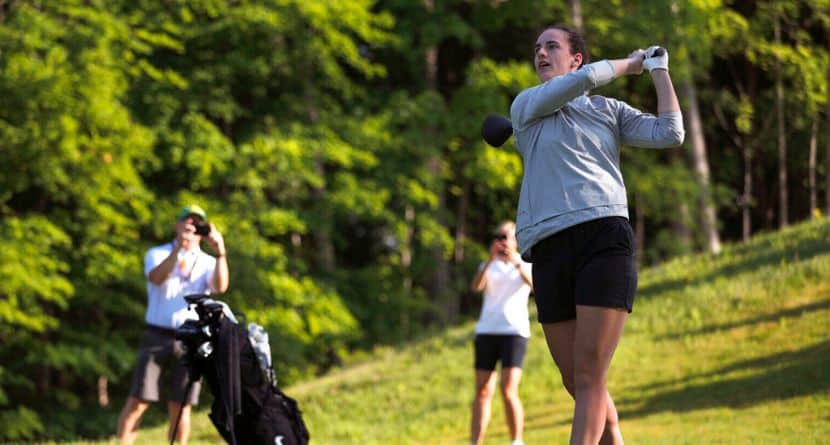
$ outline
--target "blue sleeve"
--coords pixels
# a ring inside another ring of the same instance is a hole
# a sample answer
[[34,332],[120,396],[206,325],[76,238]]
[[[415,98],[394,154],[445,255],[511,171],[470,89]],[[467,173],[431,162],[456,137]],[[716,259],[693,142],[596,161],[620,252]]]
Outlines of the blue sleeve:
[[577,97],[594,88],[607,84],[614,79],[613,65],[608,60],[604,60],[586,65],[577,70],[553,78],[542,84],[522,91],[516,98],[511,107],[511,120],[515,129],[522,130],[539,119],[552,114]]
[[685,134],[681,112],[664,112],[657,116],[642,112],[621,101],[617,101],[618,107],[617,113],[622,143],[631,146],[649,148],[664,148],[681,146],[684,140]]

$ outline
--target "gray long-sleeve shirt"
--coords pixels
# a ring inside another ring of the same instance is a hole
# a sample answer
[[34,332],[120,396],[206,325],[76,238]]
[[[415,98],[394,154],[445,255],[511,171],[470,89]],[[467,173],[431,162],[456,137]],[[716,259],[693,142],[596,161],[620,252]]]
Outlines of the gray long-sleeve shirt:
[[602,60],[520,92],[511,106],[511,117],[516,145],[523,158],[524,171],[518,207],[516,236],[523,258],[531,262],[531,247],[548,236],[579,223],[608,216],[628,217],[627,197],[620,166],[620,145],[656,148],[679,146],[685,138],[681,112],[663,112],[657,117],[644,113],[621,101],[601,96],[587,96],[585,92],[613,81],[614,71],[610,62]]

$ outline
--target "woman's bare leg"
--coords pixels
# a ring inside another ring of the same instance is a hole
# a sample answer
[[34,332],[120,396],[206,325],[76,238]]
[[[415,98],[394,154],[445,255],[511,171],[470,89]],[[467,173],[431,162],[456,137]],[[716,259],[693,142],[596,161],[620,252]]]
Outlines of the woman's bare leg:
[[491,414],[491,403],[496,385],[496,372],[492,371],[475,369],[475,394],[472,406],[471,435],[471,444],[479,445],[483,443],[485,432],[489,422]]
[[577,305],[577,314],[574,344],[574,375],[575,409],[570,445],[596,445],[604,433],[608,415],[609,397],[606,384],[608,368],[621,336],[628,313],[624,310]]
[[[574,348],[576,333],[576,320],[542,324],[549,350],[560,372],[564,386],[573,398],[575,394],[574,367]],[[606,393],[607,402],[605,427],[600,441],[600,445],[623,445],[623,439],[620,431],[617,411],[610,395]]]
[[518,367],[511,367],[502,369],[501,376],[501,390],[505,406],[505,413],[510,435],[512,441],[521,440],[523,431],[524,413],[520,398],[519,397],[518,388],[522,373],[522,369]]

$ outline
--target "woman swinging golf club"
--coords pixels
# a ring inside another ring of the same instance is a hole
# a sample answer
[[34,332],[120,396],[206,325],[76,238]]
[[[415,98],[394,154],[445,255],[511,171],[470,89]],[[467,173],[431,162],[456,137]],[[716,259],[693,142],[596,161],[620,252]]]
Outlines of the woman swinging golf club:
[[[680,108],[668,71],[668,52],[658,47],[634,51],[626,58],[586,64],[588,57],[583,38],[567,26],[555,25],[545,29],[536,39],[534,65],[541,84],[521,91],[512,104],[511,117],[516,146],[523,158],[524,171],[517,216],[517,237],[522,257],[533,263],[532,276],[538,312],[551,354],[562,376],[564,386],[576,400],[570,444],[623,444],[616,408],[606,386],[607,372],[633,303],[637,282],[633,234],[628,219],[627,198],[619,163],[621,145],[657,148],[677,146],[683,143],[684,132]],[[588,96],[586,91],[607,84],[619,76],[640,74],[645,67],[650,73],[658,98],[658,116],[643,113],[621,101],[596,95]]]

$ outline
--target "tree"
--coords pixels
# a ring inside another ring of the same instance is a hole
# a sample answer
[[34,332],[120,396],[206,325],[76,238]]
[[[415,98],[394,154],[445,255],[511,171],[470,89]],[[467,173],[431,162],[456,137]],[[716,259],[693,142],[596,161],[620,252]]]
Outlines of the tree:
[[96,419],[94,410],[87,416],[54,415],[45,423],[44,410],[60,399],[62,407],[73,409],[82,406],[84,395],[76,389],[99,375],[112,378],[125,371],[126,337],[117,334],[101,345],[101,333],[112,332],[123,318],[134,314],[131,296],[141,288],[139,280],[124,277],[141,275],[131,257],[140,256],[139,225],[146,222],[151,196],[139,178],[153,140],[150,131],[134,121],[123,104],[127,83],[126,68],[120,56],[135,54],[126,27],[109,13],[82,2],[69,2],[58,8],[21,2],[9,10],[0,29],[0,134],[6,174],[2,175],[0,238],[8,249],[0,265],[4,285],[2,292],[2,391],[0,395],[0,436],[9,441],[56,435],[67,430],[92,428],[103,421]]

